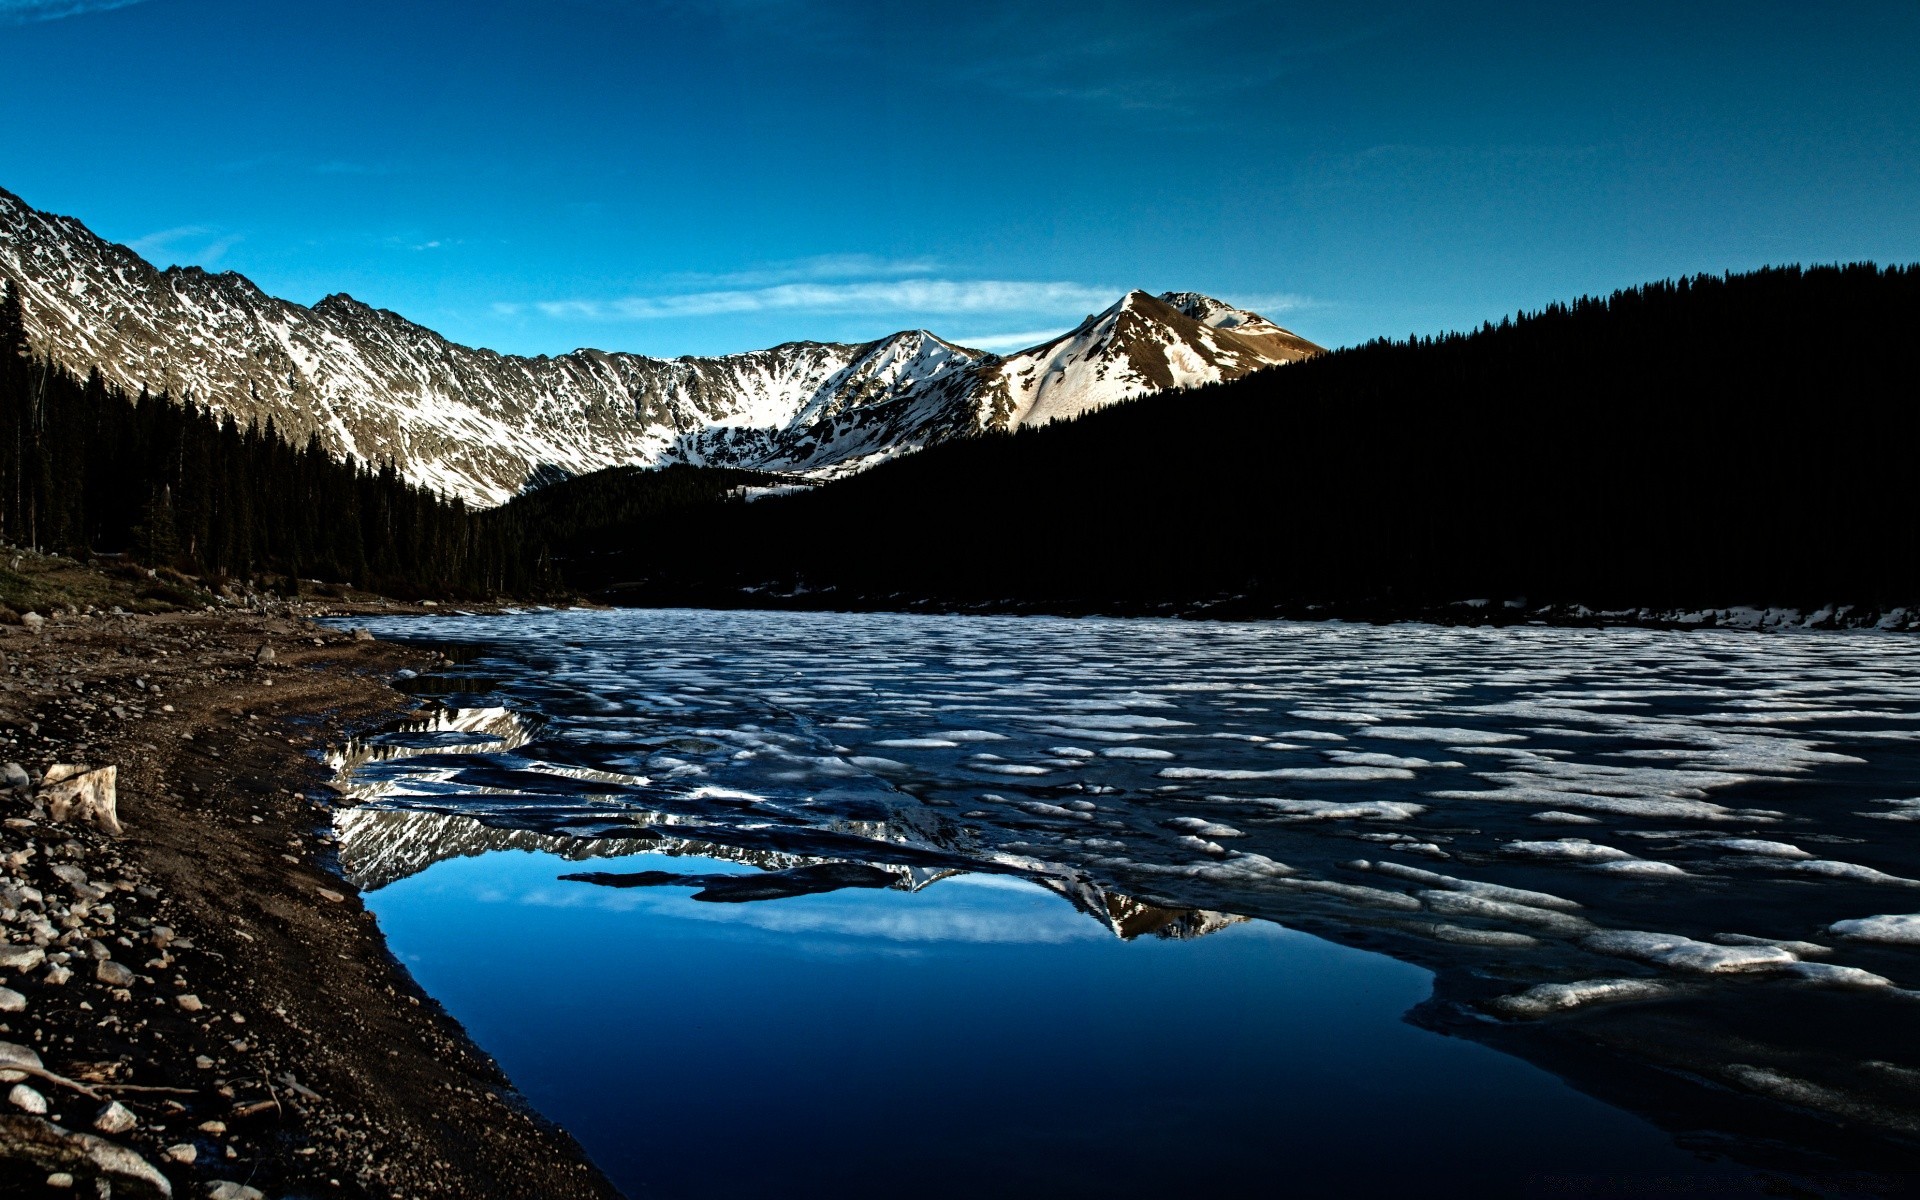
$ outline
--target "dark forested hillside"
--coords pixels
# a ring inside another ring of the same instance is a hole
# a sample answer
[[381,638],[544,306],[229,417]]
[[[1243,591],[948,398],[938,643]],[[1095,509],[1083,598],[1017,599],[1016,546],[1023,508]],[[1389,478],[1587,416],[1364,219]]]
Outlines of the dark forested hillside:
[[174,567],[218,578],[301,577],[349,583],[399,594],[482,594],[531,589],[542,582],[520,548],[477,524],[463,506],[404,483],[391,468],[332,460],[316,442],[293,446],[271,426],[246,428],[162,396],[128,396],[92,375],[84,381],[29,355],[18,300],[10,289],[0,292],[0,538],[17,545],[60,552],[123,552],[149,565]]
[[1197,391],[1149,397],[1069,423],[938,447],[804,495],[688,511],[670,538],[605,536],[602,555],[567,567],[576,586],[610,586],[632,602],[749,602],[798,590],[823,603],[888,606],[921,601],[1123,611],[1232,598],[1227,611],[1280,611],[1316,604],[1389,612],[1479,596],[1629,607],[1920,601],[1920,523],[1911,464],[1920,431],[1920,368],[1912,349],[1920,318],[1920,269],[1851,266],[1680,280],[1556,306],[1465,335],[1372,344]]
[[406,484],[387,466],[350,463],[162,397],[131,397],[29,358],[12,296],[0,301],[0,533],[16,545],[113,552],[209,575],[319,577],[402,594],[545,595],[565,587],[637,603],[1009,606],[1064,611],[1347,612],[1393,616],[1478,597],[1611,608],[1920,603],[1920,521],[1908,464],[1920,435],[1920,369],[1910,348],[1920,321],[1920,269],[1856,266],[1679,280],[1550,308],[1465,335],[1371,344],[1196,391],[1155,395],[1070,422],[939,446],[806,493],[740,503],[741,487],[779,481],[757,473],[685,467],[611,470],[549,486],[484,514]]

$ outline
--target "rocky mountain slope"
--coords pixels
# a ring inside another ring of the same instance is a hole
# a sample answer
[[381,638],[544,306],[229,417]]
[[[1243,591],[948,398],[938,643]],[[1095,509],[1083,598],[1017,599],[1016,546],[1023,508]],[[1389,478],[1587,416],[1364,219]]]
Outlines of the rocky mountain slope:
[[678,461],[836,474],[950,438],[1070,417],[1144,392],[1223,380],[1312,355],[1319,347],[1257,316],[1196,293],[1132,294],[1048,344],[1004,356],[961,347],[919,329],[862,344],[797,342],[745,354],[667,359],[586,349],[555,357],[518,357],[458,345],[395,314],[337,293],[310,307],[268,296],[238,273],[154,267],[129,249],[100,239],[75,219],[42,213],[0,189],[0,274],[21,292],[35,349],[76,370],[93,369],[130,388],[146,387],[232,414],[242,423],[269,419],[295,439],[317,435],[331,451],[368,460],[393,458],[407,477],[485,506],[502,502],[535,480],[614,466]]

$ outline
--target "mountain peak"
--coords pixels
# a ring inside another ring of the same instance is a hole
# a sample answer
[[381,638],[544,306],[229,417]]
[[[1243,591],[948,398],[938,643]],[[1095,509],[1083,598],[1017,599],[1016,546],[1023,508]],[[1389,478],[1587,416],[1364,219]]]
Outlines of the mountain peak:
[[1318,348],[1253,315],[1195,293],[1152,294],[1135,289],[1061,338],[1011,355],[987,354],[917,328],[859,345],[806,341],[718,357],[661,358],[592,350],[529,358],[469,348],[339,291],[308,307],[266,295],[241,275],[185,269],[158,272],[130,249],[106,243],[75,219],[47,216],[0,189],[0,274],[19,288],[32,343],[39,352],[80,373],[95,367],[121,386],[186,396],[246,423],[271,417],[291,438],[319,437],[329,450],[368,461],[392,459],[409,479],[487,507],[558,469],[574,475],[613,466],[695,462],[810,473],[841,473],[951,438],[1071,416],[1154,390],[1214,381],[1316,352]]

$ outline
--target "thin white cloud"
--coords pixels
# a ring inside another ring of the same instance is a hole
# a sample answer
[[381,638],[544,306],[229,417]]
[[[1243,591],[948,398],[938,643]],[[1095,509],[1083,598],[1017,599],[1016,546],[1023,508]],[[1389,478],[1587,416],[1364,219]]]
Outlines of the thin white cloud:
[[193,225],[160,230],[132,240],[126,245],[134,252],[159,265],[192,264],[208,268],[218,262],[230,247],[242,239],[236,234],[221,234],[212,227]]
[[123,8],[142,2],[142,0],[0,0],[0,23],[24,23],[55,20],[87,13]]
[[1122,290],[1061,281],[959,280],[920,278],[829,283],[796,283],[603,300],[584,299],[536,302],[532,307],[549,318],[615,321],[636,321],[769,312],[962,314],[971,313],[1082,314],[1109,306]]
[[1253,295],[1236,294],[1231,298],[1222,297],[1234,306],[1269,317],[1281,314],[1326,306],[1323,302],[1307,296],[1293,293],[1269,293]]
[[1071,326],[1053,329],[997,334],[988,334],[957,337],[950,340],[962,346],[991,351],[1001,351],[1022,350],[1048,343],[1069,331]]
[[676,287],[729,288],[765,287],[796,282],[897,278],[931,275],[941,264],[930,258],[889,259],[867,254],[836,254],[817,256],[775,263],[740,271],[720,273],[683,273],[666,277],[665,282]]

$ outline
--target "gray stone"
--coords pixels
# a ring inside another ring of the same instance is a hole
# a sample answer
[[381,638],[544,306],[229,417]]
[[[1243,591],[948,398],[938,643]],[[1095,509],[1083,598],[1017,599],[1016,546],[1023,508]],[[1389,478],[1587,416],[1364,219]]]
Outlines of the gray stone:
[[41,1058],[32,1048],[15,1043],[0,1041],[0,1067],[27,1067],[40,1070],[43,1066]]
[[23,974],[36,968],[46,961],[46,952],[41,947],[29,945],[0,945],[0,971]]
[[264,1193],[255,1187],[231,1181],[217,1180],[207,1184],[206,1200],[265,1200]]
[[135,980],[135,972],[121,964],[108,959],[98,961],[95,971],[95,979],[114,987],[130,987]]
[[197,1157],[197,1150],[192,1144],[183,1142],[169,1146],[162,1153],[163,1157],[182,1164],[191,1164]]
[[20,763],[10,762],[0,766],[0,787],[13,791],[23,790],[31,786],[31,779]]
[[107,1134],[121,1134],[135,1127],[138,1122],[134,1114],[117,1100],[110,1102],[99,1110],[93,1123],[95,1129]]
[[254,660],[258,665],[265,666],[273,664],[275,660],[275,654],[271,645],[263,645],[256,654]]
[[21,622],[29,631],[38,632],[45,623],[45,618],[37,612],[30,611],[22,615]]
[[16,1013],[25,1011],[27,1004],[26,996],[12,988],[0,987],[0,1013]]
[[22,1111],[36,1115],[44,1115],[48,1110],[47,1101],[41,1093],[24,1083],[14,1084],[8,1095],[9,1102]]

